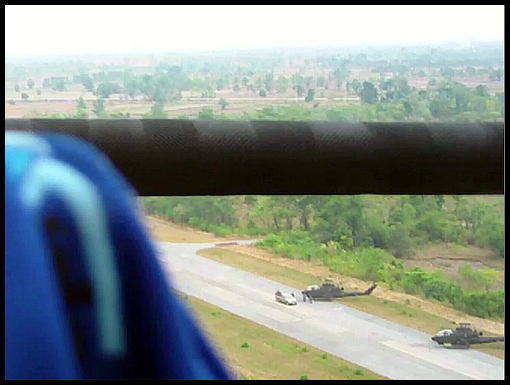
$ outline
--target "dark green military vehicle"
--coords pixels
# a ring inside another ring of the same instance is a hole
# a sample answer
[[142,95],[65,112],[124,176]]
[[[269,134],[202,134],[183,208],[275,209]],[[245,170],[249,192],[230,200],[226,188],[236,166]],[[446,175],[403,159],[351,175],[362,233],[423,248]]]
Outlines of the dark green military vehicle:
[[315,300],[330,301],[334,298],[339,298],[357,296],[361,296],[370,295],[377,285],[376,282],[365,291],[363,292],[346,292],[344,288],[337,285],[330,281],[326,281],[320,285],[313,285],[302,291],[303,299],[303,303],[308,298],[311,304]]
[[504,337],[483,337],[483,333],[470,328],[470,324],[464,323],[460,323],[460,326],[454,330],[448,329],[442,330],[435,335],[431,339],[441,345],[451,345],[452,347],[463,348],[469,348],[473,344],[477,344],[497,342],[504,341]]

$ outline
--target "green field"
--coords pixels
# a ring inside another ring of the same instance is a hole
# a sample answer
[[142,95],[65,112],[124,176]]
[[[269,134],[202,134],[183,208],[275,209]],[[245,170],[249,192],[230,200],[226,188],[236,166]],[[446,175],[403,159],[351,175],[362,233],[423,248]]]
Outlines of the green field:
[[299,380],[303,375],[312,380],[380,380],[386,378],[357,365],[328,354],[313,347],[219,308],[191,296],[183,296],[194,312],[202,325],[236,374],[241,379],[258,379]]

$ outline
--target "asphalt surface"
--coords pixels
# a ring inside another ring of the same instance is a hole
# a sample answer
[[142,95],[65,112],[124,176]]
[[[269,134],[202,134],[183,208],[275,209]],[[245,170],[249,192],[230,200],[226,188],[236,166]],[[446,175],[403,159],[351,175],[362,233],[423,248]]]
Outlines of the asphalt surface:
[[[389,378],[401,380],[423,380],[427,379],[458,380],[465,379],[504,380],[504,361],[475,350],[452,350],[438,345],[430,340],[431,335],[393,323],[335,302],[325,302],[303,303],[299,288],[289,287],[259,276],[198,256],[196,251],[216,246],[212,244],[186,244],[159,242],[157,246],[162,264],[173,286],[181,291],[320,349],[328,353],[364,367]],[[276,290],[294,292],[299,303],[295,306],[288,306],[275,302],[274,295]]]

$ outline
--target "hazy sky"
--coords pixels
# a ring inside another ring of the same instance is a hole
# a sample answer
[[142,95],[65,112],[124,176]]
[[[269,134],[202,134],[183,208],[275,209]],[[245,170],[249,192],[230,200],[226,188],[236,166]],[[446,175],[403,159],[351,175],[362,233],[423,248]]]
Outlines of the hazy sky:
[[243,6],[225,5],[148,6],[72,5],[63,6],[33,5],[7,5],[5,9],[6,27],[5,42],[6,56],[94,53],[163,52],[182,50],[205,50],[319,46],[336,46],[358,44],[392,44],[403,45],[417,43],[468,42],[472,39],[479,40],[504,40],[504,9],[503,5],[489,6],[466,5],[392,6],[350,6],[328,5],[319,6],[293,5],[272,6],[266,5]]

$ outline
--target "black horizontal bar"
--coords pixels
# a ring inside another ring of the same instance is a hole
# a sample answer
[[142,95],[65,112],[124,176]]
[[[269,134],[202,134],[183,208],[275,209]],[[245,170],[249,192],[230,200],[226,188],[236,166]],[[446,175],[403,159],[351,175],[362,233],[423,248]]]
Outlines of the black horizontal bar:
[[265,121],[111,120],[5,119],[6,130],[66,133],[83,138],[103,151],[121,171],[142,196],[263,194],[504,194],[504,123],[495,122],[479,123],[380,123]]

